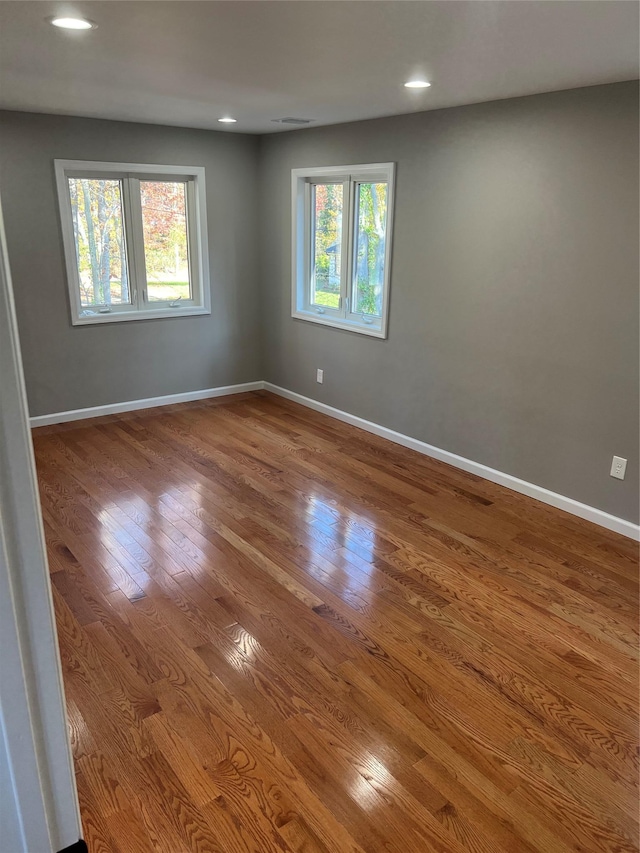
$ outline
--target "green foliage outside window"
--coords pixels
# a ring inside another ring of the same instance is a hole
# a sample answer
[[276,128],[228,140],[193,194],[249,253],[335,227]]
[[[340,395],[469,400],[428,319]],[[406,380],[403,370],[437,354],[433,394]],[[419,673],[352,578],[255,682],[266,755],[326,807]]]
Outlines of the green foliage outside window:
[[[122,187],[120,180],[68,178],[80,287],[81,303],[83,307],[129,303],[131,299],[128,277],[127,250],[123,220]],[[150,301],[182,299],[190,299],[185,187],[182,182],[163,181],[140,181],[140,194],[148,297]]]
[[343,184],[320,184],[315,187],[315,217],[314,274],[315,286],[314,303],[337,307],[340,295],[343,191]]
[[354,310],[358,313],[380,316],[382,309],[387,203],[387,183],[360,183],[358,187],[357,239],[354,262],[355,274]]
[[83,306],[117,303],[127,303],[130,299],[128,282],[120,181],[77,178],[69,178],[69,188],[79,276],[81,301]]
[[[357,191],[357,215],[353,265],[354,291],[352,295],[352,308],[357,313],[380,316],[382,308],[387,207],[387,183],[359,183]],[[315,188],[314,277],[315,288],[312,300],[314,304],[335,308],[339,307],[341,284],[341,261],[343,190],[342,184],[317,184]]]
[[[186,299],[190,298],[188,287],[189,269],[186,214],[185,185],[179,182],[159,181],[141,181],[140,184],[148,297],[150,301],[166,299],[175,299],[182,295]],[[178,285],[187,280],[187,291]]]

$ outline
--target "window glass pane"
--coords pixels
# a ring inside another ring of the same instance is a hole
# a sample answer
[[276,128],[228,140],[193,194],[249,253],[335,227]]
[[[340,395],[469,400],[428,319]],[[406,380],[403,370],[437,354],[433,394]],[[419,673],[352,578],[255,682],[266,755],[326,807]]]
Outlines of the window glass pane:
[[80,299],[83,307],[102,305],[131,303],[131,296],[128,280],[127,253],[123,225],[122,188],[120,180],[76,178],[69,177],[68,181],[80,287]]
[[311,303],[337,309],[340,303],[343,191],[343,184],[319,184],[313,186],[313,230],[312,239],[313,251],[311,289]]
[[141,180],[140,185],[147,284],[147,300],[152,301],[171,301],[181,298],[187,300],[191,299],[187,230],[186,201],[186,184],[182,182]]
[[382,313],[382,300],[384,284],[388,186],[386,182],[374,183],[365,182],[357,185],[356,203],[357,207],[357,232],[355,236],[355,249],[352,302],[355,313],[380,317]]

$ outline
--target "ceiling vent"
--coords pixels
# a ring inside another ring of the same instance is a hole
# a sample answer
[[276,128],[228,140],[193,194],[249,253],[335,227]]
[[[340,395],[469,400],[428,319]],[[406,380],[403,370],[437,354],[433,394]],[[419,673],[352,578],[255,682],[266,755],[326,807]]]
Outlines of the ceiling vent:
[[288,117],[273,119],[272,122],[279,123],[294,125],[300,126],[309,124],[315,120],[296,117]]

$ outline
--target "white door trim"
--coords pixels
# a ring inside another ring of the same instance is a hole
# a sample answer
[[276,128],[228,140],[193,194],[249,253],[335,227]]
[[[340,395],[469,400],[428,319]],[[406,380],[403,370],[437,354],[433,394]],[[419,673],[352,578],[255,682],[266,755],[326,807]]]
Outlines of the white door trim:
[[13,297],[2,217],[0,210],[0,628],[1,667],[0,690],[0,768],[11,789],[3,793],[3,818],[10,823],[12,853],[54,853],[77,842],[81,837],[81,824],[67,727],[62,678],[32,446]]

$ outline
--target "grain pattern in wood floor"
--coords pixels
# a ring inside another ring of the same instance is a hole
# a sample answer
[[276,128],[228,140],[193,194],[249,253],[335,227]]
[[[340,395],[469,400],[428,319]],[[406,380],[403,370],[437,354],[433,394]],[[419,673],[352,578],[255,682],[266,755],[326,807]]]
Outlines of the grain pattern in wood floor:
[[264,392],[39,429],[33,432],[84,832],[92,853],[381,853],[545,853],[637,851],[638,545],[523,496]]

